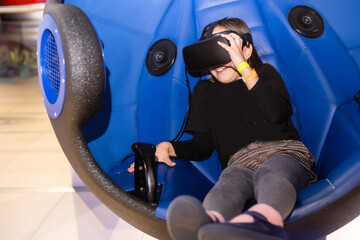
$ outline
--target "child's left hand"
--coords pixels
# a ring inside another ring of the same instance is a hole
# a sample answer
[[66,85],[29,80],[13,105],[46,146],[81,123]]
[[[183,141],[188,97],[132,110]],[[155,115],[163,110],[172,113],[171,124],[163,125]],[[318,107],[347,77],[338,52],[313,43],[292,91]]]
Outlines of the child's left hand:
[[234,33],[229,33],[231,34],[222,34],[221,36],[225,38],[230,42],[230,46],[227,45],[219,41],[218,44],[224,48],[229,54],[231,58],[232,62],[231,63],[235,69],[239,64],[240,64],[245,61],[246,61],[243,52],[242,47],[243,41],[241,38],[241,37]]

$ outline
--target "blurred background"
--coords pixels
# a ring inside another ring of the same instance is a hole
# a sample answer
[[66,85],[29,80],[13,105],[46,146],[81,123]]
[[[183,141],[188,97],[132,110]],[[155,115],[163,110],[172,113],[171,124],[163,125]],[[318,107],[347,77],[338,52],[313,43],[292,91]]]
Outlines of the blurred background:
[[[81,182],[73,172],[64,154],[61,149],[53,131],[41,98],[37,75],[36,45],[38,24],[42,16],[45,0],[0,0],[0,239],[75,239],[104,239],[149,240],[153,238],[139,231],[120,219],[103,205]],[[327,236],[327,240],[360,240],[360,217],[341,229]]]

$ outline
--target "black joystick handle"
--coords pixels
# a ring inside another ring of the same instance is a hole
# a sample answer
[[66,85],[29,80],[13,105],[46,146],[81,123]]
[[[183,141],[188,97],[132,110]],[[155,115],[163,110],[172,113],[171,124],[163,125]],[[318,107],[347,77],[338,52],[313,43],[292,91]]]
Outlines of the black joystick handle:
[[143,143],[137,142],[132,145],[132,149],[135,154],[135,192],[138,197],[152,205],[156,205],[157,201],[157,180],[156,175],[155,154],[156,148],[153,144],[147,143]]
[[354,98],[356,102],[360,105],[360,91],[359,91],[355,94]]

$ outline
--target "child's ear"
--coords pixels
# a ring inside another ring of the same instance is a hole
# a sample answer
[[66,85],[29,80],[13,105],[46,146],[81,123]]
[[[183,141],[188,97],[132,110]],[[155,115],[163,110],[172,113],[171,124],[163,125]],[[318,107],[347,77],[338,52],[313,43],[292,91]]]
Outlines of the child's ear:
[[245,60],[247,60],[251,57],[253,49],[253,47],[251,43],[249,46],[244,46],[243,50],[243,54],[245,58]]

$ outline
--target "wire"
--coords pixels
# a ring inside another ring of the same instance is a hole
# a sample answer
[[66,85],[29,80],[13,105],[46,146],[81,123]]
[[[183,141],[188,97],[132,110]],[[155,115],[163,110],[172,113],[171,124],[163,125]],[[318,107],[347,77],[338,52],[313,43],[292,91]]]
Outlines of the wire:
[[189,78],[187,68],[185,67],[186,80],[186,84],[188,91],[188,99],[186,111],[182,125],[177,135],[176,136],[171,142],[178,141],[181,139],[184,133],[185,129],[188,119],[189,112],[191,103],[191,91]]
[[[187,123],[190,109],[191,101],[191,91],[189,78],[187,70],[185,66],[186,81],[186,85],[188,90],[188,100],[185,114],[183,122],[181,127],[178,133],[174,139],[169,142],[172,142],[179,141],[182,137],[184,133],[185,127]],[[130,153],[122,159],[121,163],[122,165],[125,161],[125,160],[134,155],[135,155],[134,153]]]
[[131,153],[129,154],[122,159],[121,163],[122,165],[125,161],[125,160],[134,155],[135,155],[135,153]]

